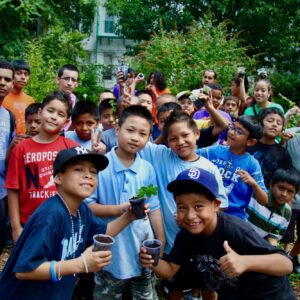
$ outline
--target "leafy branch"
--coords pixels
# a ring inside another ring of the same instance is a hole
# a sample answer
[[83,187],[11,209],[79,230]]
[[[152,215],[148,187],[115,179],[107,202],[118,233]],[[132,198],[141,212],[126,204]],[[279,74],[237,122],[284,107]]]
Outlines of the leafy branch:
[[149,198],[153,195],[157,195],[158,189],[158,187],[154,187],[151,183],[150,185],[146,187],[144,186],[141,187],[138,191],[136,195],[136,198],[141,198],[145,196],[146,194],[147,198]]

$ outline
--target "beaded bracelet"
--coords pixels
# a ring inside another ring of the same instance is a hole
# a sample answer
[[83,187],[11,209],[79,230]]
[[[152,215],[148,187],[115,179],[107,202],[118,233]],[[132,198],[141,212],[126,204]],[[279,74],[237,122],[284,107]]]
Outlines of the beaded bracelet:
[[56,261],[51,261],[50,264],[50,272],[52,281],[56,283],[57,282],[60,280],[56,277],[56,271],[55,269]]

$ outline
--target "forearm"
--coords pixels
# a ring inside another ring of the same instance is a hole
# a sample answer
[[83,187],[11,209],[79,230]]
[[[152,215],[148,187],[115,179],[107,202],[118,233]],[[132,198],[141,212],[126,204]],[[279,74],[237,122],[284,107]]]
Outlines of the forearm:
[[154,231],[156,238],[162,242],[161,253],[162,256],[164,252],[165,242],[165,238],[163,222],[162,214],[160,209],[154,211],[149,213],[149,217],[151,224],[152,227]]
[[125,211],[121,205],[103,205],[99,203],[94,203],[89,206],[95,216],[102,218],[113,217],[117,217],[121,216],[124,212]]
[[[59,263],[60,265],[60,275],[62,276],[81,273],[85,272],[85,270],[83,262],[81,257],[79,257],[74,259],[68,260],[57,261],[55,265],[55,272],[57,277],[59,273]],[[34,270],[29,272],[17,272],[16,274],[16,278],[20,280],[47,280],[51,279],[50,266],[50,261],[49,263],[48,261],[43,263]]]
[[19,190],[8,189],[8,208],[10,220],[12,228],[12,229],[16,229],[21,228],[20,215],[19,194]]
[[229,122],[229,121],[224,118],[215,108],[211,107],[212,108],[206,109],[209,111],[211,120],[214,125],[213,132],[213,136],[219,135],[221,131],[228,128]]
[[246,271],[263,273],[266,274],[276,276],[283,276],[288,274],[291,273],[293,268],[291,260],[287,257],[283,255],[276,253],[272,254],[264,255],[247,255],[243,256],[245,262],[247,266],[247,270]]
[[260,204],[264,206],[266,206],[268,202],[268,197],[266,192],[262,190],[260,186],[255,182],[252,186],[252,190],[253,188],[255,198],[258,202]]
[[162,259],[159,259],[159,262],[157,266],[151,268],[154,272],[154,273],[160,277],[168,279],[174,277],[178,270],[179,270],[180,266],[170,262],[168,262]]
[[123,213],[120,217],[109,223],[108,222],[106,233],[107,234],[111,236],[115,236],[123,230],[128,224],[132,222],[135,218],[133,214],[127,211],[128,212]]

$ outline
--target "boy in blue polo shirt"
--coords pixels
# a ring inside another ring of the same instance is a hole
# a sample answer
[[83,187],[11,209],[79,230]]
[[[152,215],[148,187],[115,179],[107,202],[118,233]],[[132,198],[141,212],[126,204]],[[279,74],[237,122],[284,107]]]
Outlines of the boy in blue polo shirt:
[[246,152],[247,147],[256,144],[256,143],[262,135],[262,130],[260,124],[252,116],[242,116],[234,121],[234,123],[229,125],[228,137],[227,140],[228,146],[218,145],[205,148],[198,150],[200,154],[208,159],[216,165],[221,173],[225,189],[228,196],[229,205],[226,212],[241,218],[245,220],[248,217],[245,211],[253,193],[256,200],[262,205],[266,205],[268,201],[266,190],[261,170],[258,161]]
[[177,235],[171,251],[167,258],[159,259],[158,266],[153,266],[153,260],[151,255],[147,254],[146,250],[142,247],[140,253],[141,264],[145,268],[150,268],[159,276],[165,278],[173,277],[182,266],[193,264],[196,270],[193,274],[187,274],[187,278],[194,287],[216,290],[218,294],[218,300],[253,300],[257,299],[270,300],[297,300],[289,283],[286,275],[292,272],[292,263],[282,250],[275,248],[266,241],[258,236],[248,223],[243,221],[238,218],[218,212],[220,202],[218,198],[218,184],[213,174],[199,168],[186,169],[179,174],[175,180],[168,184],[167,188],[174,196],[177,209],[176,220],[181,226],[181,230]]
[[111,260],[111,251],[100,251],[92,252],[92,247],[85,249],[86,243],[90,243],[94,234],[105,233],[114,236],[135,219],[134,213],[128,211],[115,221],[107,225],[94,216],[82,200],[87,197],[95,190],[97,183],[97,172],[103,170],[109,162],[104,156],[93,153],[80,146],[60,151],[55,160],[53,168],[54,179],[57,186],[58,194],[45,201],[32,215],[26,224],[0,277],[0,294],[1,300],[10,300],[29,299],[34,300],[61,299],[71,299],[76,280],[75,274],[99,271],[104,266],[108,265]]
[[[142,186],[157,185],[155,172],[151,164],[142,159],[138,153],[145,145],[148,141],[150,137],[152,126],[152,118],[151,114],[145,107],[133,105],[125,109],[122,113],[119,119],[119,123],[115,130],[118,137],[118,147],[114,147],[106,156],[109,161],[109,167],[98,175],[99,187],[96,192],[91,197],[86,200],[95,215],[99,217],[106,217],[108,221],[114,219],[128,209],[129,205],[129,199],[133,197]],[[164,242],[164,235],[162,218],[158,199],[155,195],[147,200],[150,208],[149,220],[140,219],[135,221],[120,234],[116,238],[116,242],[112,249],[113,257],[111,264],[95,276],[96,287],[95,288],[94,299],[122,299],[122,293],[125,286],[129,284],[133,299],[157,299],[152,276],[150,271],[142,272],[138,258],[139,249],[141,244],[144,240],[155,236]]]

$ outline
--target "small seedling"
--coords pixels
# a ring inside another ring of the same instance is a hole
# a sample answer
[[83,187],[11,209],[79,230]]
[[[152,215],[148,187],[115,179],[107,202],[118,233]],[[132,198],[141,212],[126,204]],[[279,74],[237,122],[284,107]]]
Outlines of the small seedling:
[[138,191],[135,197],[137,198],[141,198],[145,196],[148,198],[149,198],[153,195],[157,195],[158,189],[159,188],[155,187],[151,184],[150,185],[146,187],[144,186],[141,187]]

